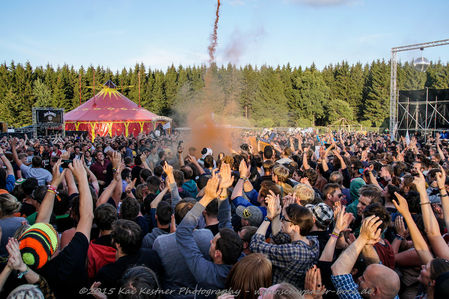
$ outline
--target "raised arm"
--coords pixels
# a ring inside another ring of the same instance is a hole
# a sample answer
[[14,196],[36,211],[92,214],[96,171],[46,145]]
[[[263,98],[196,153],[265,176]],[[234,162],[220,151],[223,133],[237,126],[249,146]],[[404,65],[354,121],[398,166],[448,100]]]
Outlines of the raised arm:
[[14,162],[16,163],[19,168],[24,164],[22,162],[18,157],[16,148],[17,144],[17,139],[15,138],[11,138],[9,142],[10,142],[11,150],[13,157]]
[[334,263],[331,268],[332,270],[332,274],[336,276],[341,275],[350,274],[353,267],[357,259],[365,245],[369,244],[370,245],[377,243],[380,237],[381,233],[381,229],[378,228],[382,222],[378,217],[373,215],[365,219],[362,225],[359,237],[344,251]]
[[349,226],[352,221],[353,221],[354,217],[352,213],[345,213],[345,206],[338,206],[334,212],[335,218],[335,226],[333,231],[321,255],[319,261],[332,262],[334,255],[335,248],[339,237]]
[[444,218],[445,224],[447,229],[448,228],[449,230],[449,196],[447,193],[445,184],[446,178],[446,173],[444,169],[440,166],[441,173],[436,173],[436,175],[439,191],[440,189],[440,197],[441,199]]
[[404,218],[407,224],[414,246],[414,247],[418,254],[423,264],[427,264],[433,257],[426,242],[423,237],[412,217],[408,207],[408,204],[405,198],[400,195],[399,193],[395,192],[395,194],[397,201],[393,200],[394,205],[398,211]]
[[445,160],[446,158],[443,151],[442,150],[440,146],[440,142],[439,138],[440,139],[438,134],[437,133],[436,144],[437,150],[439,155],[441,159],[441,160]]
[[119,202],[120,201],[123,190],[123,186],[121,182],[121,172],[124,168],[121,163],[122,163],[121,158],[121,154],[118,152],[114,151],[112,154],[112,162],[111,160],[113,171],[115,171],[118,177],[119,178],[116,178],[118,181],[113,192],[112,197],[116,204],[117,207]]
[[108,186],[104,189],[99,198],[96,205],[97,207],[104,203],[106,203],[112,195],[113,191],[115,190],[116,184],[121,184],[121,180],[120,182],[116,179],[119,178],[121,179],[121,177],[116,174],[115,174],[114,178]]
[[180,167],[184,166],[184,160],[182,156],[183,151],[183,147],[182,144],[180,144],[177,149],[177,157]]
[[219,206],[218,211],[219,229],[224,228],[228,228],[232,229],[231,218],[231,209],[230,204],[228,198],[228,188],[232,186],[233,181],[231,169],[229,165],[223,162],[220,169],[220,179],[221,177],[219,188],[218,204]]
[[100,189],[100,187],[97,179],[94,173],[84,164],[85,169],[88,176],[89,182],[94,188],[97,194],[99,193]]
[[167,163],[165,163],[163,167],[163,169],[166,174],[166,185],[168,188],[170,192],[171,198],[171,206],[173,211],[174,211],[177,204],[181,199],[179,195],[178,187],[174,178],[173,169],[173,167]]
[[308,157],[309,148],[306,148],[306,149],[303,154],[303,166],[304,170],[306,170],[310,168],[310,166],[309,166],[307,157]]
[[78,181],[80,198],[79,203],[79,210],[80,218],[76,228],[76,232],[80,232],[84,234],[89,242],[90,238],[90,234],[92,226],[93,218],[93,202],[87,179],[87,174],[83,166],[81,161],[79,159],[75,159],[69,166],[70,169]]
[[[419,192],[421,201],[421,208],[426,232],[433,251],[437,257],[448,259],[449,257],[449,248],[447,244],[443,238],[440,231],[439,225],[432,208],[424,185],[424,192],[422,186],[416,188],[420,191]],[[437,180],[442,202],[444,198],[447,207],[448,201],[448,197],[447,193],[445,189],[445,175],[440,172],[436,174]],[[419,178],[415,178],[416,184],[414,185],[422,184],[423,176],[421,179],[422,173]],[[440,170],[444,172],[444,168]]]
[[53,210],[54,204],[54,200],[56,195],[57,189],[63,178],[65,174],[65,169],[61,174],[60,171],[61,159],[59,159],[57,163],[53,167],[53,171],[52,182],[48,188],[43,200],[39,208],[38,214],[36,218],[36,223],[42,222],[49,223]]
[[6,168],[7,175],[14,175],[14,171],[12,166],[10,162],[6,156],[4,154],[3,148],[0,147],[0,157],[6,167]]
[[146,161],[147,159],[147,155],[144,153],[143,152],[140,156],[141,162],[142,160],[142,166],[143,164],[144,168],[151,170],[150,166],[148,165]]
[[205,195],[201,199],[186,215],[176,229],[176,239],[178,247],[196,281],[200,283],[209,282],[216,277],[215,267],[212,262],[205,259],[202,254],[193,236],[193,232],[197,225],[202,213],[207,205],[218,196],[219,178],[214,174],[212,178],[208,182],[205,189]]
[[329,149],[332,147],[329,147],[328,149],[323,152],[324,151],[320,150],[321,162],[322,167],[324,172],[327,172],[329,169],[327,162],[327,157],[329,153]]
[[68,190],[68,194],[71,195],[77,193],[79,193],[78,189],[75,182],[73,175],[70,170],[66,171],[68,170],[64,171],[65,175],[65,179],[67,184]]
[[166,186],[154,199],[150,204],[150,208],[152,209],[156,209],[159,204],[162,200],[165,195],[168,191],[168,187]]
[[198,162],[193,156],[189,155],[188,154],[188,159],[197,169],[200,174],[201,175],[205,174],[205,172],[203,168],[198,164]]

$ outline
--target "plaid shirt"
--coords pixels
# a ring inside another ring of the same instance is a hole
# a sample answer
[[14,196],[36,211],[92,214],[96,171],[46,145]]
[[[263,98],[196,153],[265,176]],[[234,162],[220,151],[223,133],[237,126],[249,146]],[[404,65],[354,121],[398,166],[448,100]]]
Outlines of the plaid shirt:
[[[359,287],[354,281],[352,275],[350,274],[345,274],[341,275],[335,275],[337,276],[332,275],[331,278],[338,295],[340,299],[362,299],[362,297],[358,289]],[[398,299],[400,298],[396,295],[394,299]]]
[[267,243],[263,235],[259,234],[255,234],[252,238],[250,245],[251,251],[255,253],[263,253],[269,258],[273,266],[273,284],[284,282],[282,281],[288,282],[300,289],[303,288],[306,271],[314,264],[318,261],[319,255],[319,244],[317,238],[314,236],[308,236],[307,239],[311,241],[312,245],[310,246],[302,241],[296,241],[291,243],[279,245]]

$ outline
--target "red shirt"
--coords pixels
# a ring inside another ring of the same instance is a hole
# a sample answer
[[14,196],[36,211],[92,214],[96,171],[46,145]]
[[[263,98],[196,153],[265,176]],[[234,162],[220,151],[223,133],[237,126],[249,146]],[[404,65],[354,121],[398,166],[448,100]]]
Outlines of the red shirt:
[[390,243],[385,239],[384,238],[385,245],[380,244],[379,242],[373,245],[377,253],[382,264],[392,269],[394,269],[395,265],[395,255]]
[[96,176],[97,180],[105,181],[106,179],[107,166],[109,165],[110,161],[108,160],[104,160],[103,163],[104,161],[103,165],[99,162],[98,161],[91,165],[90,168],[90,169],[95,176]]

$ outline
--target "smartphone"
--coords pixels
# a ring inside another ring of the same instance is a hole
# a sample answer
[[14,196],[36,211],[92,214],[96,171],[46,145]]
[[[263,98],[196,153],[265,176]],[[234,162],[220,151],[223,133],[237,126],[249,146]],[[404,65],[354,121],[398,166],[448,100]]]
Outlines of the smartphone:
[[68,160],[62,160],[61,167],[64,168],[68,168],[68,165],[74,161],[71,159]]

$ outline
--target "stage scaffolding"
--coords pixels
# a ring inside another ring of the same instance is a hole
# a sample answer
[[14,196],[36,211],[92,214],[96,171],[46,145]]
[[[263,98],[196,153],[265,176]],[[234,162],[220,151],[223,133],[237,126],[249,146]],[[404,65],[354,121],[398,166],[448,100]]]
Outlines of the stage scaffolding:
[[449,39],[440,40],[429,42],[414,44],[404,46],[394,47],[391,50],[391,56],[390,65],[391,69],[390,86],[390,119],[389,124],[390,132],[394,139],[398,132],[398,124],[399,118],[397,112],[398,112],[397,89],[397,65],[398,53],[401,52],[416,50],[422,50],[425,48],[441,46],[445,45],[449,45]]
[[428,88],[421,90],[399,91],[398,108],[398,120],[397,133],[402,136],[406,135],[407,130],[411,134],[418,132],[425,135],[432,134],[446,130],[449,131],[449,89],[429,89]]

